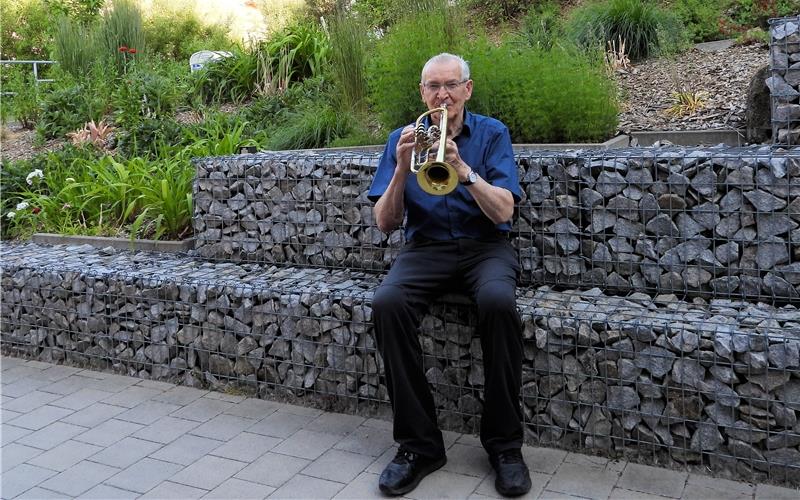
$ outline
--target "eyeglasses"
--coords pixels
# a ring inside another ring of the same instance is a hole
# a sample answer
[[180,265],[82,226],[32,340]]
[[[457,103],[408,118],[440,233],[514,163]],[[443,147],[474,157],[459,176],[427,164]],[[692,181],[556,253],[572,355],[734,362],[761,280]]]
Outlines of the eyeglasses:
[[443,88],[449,92],[453,92],[463,84],[469,80],[461,80],[463,81],[452,82],[448,82],[443,84],[437,83],[424,83],[423,86],[426,91],[433,93],[437,93]]

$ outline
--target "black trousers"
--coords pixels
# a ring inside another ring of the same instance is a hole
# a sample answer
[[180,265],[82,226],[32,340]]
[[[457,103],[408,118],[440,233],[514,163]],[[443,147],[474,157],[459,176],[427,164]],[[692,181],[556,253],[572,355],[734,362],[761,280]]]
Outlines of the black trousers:
[[515,250],[505,238],[494,237],[483,240],[411,241],[401,252],[373,297],[373,314],[378,346],[384,362],[388,390],[394,412],[394,440],[407,450],[428,456],[444,455],[442,434],[438,427],[434,402],[424,371],[418,328],[421,316],[429,302],[442,293],[453,291],[469,294],[477,305],[478,329],[482,346],[485,384],[483,412],[480,431],[482,444],[489,454],[521,447],[523,438],[522,415],[519,400],[523,351],[521,321],[516,307],[515,290],[519,268]]

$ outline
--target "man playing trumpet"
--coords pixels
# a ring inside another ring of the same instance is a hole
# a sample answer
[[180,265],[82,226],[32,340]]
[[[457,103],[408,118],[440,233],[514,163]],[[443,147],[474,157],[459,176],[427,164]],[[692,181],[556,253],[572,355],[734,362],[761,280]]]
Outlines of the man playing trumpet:
[[[516,253],[508,239],[515,202],[521,197],[509,131],[500,121],[468,112],[464,107],[474,90],[467,63],[460,57],[445,53],[433,57],[423,66],[419,91],[428,109],[445,108],[447,133],[433,147],[445,148],[444,161],[457,176],[459,184],[446,196],[423,191],[411,168],[415,145],[415,125],[410,125],[391,133],[369,193],[378,227],[386,233],[398,228],[407,216],[405,232],[407,242],[373,297],[373,312],[378,346],[384,361],[388,390],[394,413],[394,437],[400,446],[397,455],[380,476],[379,487],[387,495],[400,495],[412,490],[425,476],[446,464],[445,450],[433,400],[424,371],[417,329],[421,313],[434,297],[450,291],[468,292],[475,303],[483,357],[485,386],[480,435],[496,475],[496,489],[505,496],[518,496],[530,491],[530,475],[520,452],[523,439],[522,416],[519,399],[523,350],[520,319],[516,308],[515,291],[519,267]],[[427,124],[440,122],[439,110],[426,117]]]

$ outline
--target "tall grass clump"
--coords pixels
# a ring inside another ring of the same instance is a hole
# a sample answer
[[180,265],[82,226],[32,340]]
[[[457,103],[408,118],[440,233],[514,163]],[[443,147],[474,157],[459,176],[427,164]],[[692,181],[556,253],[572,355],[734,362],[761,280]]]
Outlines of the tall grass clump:
[[397,22],[376,45],[374,56],[368,66],[368,80],[372,105],[377,112],[380,123],[388,130],[413,122],[424,109],[419,93],[420,73],[423,66],[430,57],[442,52],[460,54],[466,43],[464,35],[466,29],[463,15],[459,9],[448,6],[446,1],[428,1],[420,2],[417,10],[409,12],[407,16]]
[[352,112],[342,111],[328,103],[321,103],[316,105],[309,106],[290,115],[285,125],[276,129],[274,133],[267,141],[267,148],[277,150],[320,148],[327,146],[336,140],[344,137],[352,132],[356,124],[356,119]]
[[537,49],[549,50],[553,47],[562,43],[563,35],[563,24],[560,15],[559,7],[556,3],[548,2],[536,6],[530,9],[525,16],[522,17],[519,27],[514,34],[516,41],[525,46]]
[[122,51],[120,48],[135,49],[136,53],[141,53],[146,50],[142,14],[137,4],[132,0],[114,0],[113,9],[104,13],[99,28],[98,37],[100,45],[107,56],[111,57],[118,72],[122,72],[127,64],[128,52]]
[[659,7],[653,2],[646,0],[609,0],[599,3],[592,3],[574,10],[567,23],[567,35],[581,47],[607,49],[609,43],[619,44],[624,42],[631,60],[636,61],[661,53],[674,52],[680,48],[684,35],[682,26],[675,15],[669,11]]
[[472,99],[468,104],[470,110],[497,118],[507,125],[515,143],[578,142],[604,140],[616,132],[618,112],[613,84],[606,76],[602,66],[566,50],[556,49],[548,51],[535,49],[516,51],[484,41],[477,43],[467,57],[471,64],[474,87]]
[[278,32],[273,34],[259,50],[264,50],[272,57],[276,57],[281,54],[286,54],[291,62],[289,70],[292,76],[292,80],[297,81],[322,75],[329,58],[330,46],[328,36],[318,23],[309,19],[300,18],[291,23]]
[[352,109],[361,111],[365,109],[368,90],[366,76],[367,40],[366,27],[357,16],[350,15],[342,9],[338,9],[330,24],[330,52],[331,72],[341,95],[341,103],[344,109]]
[[66,71],[75,77],[80,78],[88,74],[97,59],[98,55],[94,34],[90,27],[73,21],[62,15],[57,22],[57,26],[54,41],[56,57],[62,70]]

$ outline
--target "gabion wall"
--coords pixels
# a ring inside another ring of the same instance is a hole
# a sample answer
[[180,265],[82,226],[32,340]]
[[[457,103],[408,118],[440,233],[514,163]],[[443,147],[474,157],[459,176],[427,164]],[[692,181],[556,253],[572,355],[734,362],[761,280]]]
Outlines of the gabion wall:
[[[576,152],[518,152],[519,177],[526,198],[519,204],[514,233],[523,271],[521,285],[549,284],[562,287],[598,287],[619,292],[635,290],[686,295],[788,301],[800,298],[800,154],[763,148],[697,149],[669,148]],[[194,223],[197,255],[208,259],[241,262],[258,262],[382,271],[387,268],[403,243],[403,231],[383,235],[373,223],[372,204],[365,198],[379,156],[297,156],[264,154],[206,159],[197,162]]]
[[779,144],[796,145],[800,144],[800,16],[770,20],[770,67],[771,75],[766,82],[771,94],[773,141]]
[[[371,326],[371,296],[380,278],[374,274],[348,271],[203,262],[187,257],[97,250],[90,247],[47,247],[31,245],[2,246],[2,352],[56,362],[63,361],[139,377],[264,395],[311,399],[338,410],[372,411],[389,403]],[[780,307],[724,299],[683,301],[672,295],[629,294],[624,297],[610,296],[597,289],[564,292],[544,287],[519,290],[518,301],[524,324],[523,408],[527,442],[620,455],[665,465],[697,464],[741,478],[777,480],[800,485],[800,312],[792,304]],[[457,299],[439,302],[423,319],[421,337],[427,376],[432,385],[443,428],[477,433],[482,406],[483,376],[480,341],[473,337],[475,319],[470,307]]]
[[[519,205],[514,237],[524,271],[517,302],[524,321],[525,359],[522,397],[528,441],[642,459],[666,465],[696,464],[748,479],[771,479],[800,485],[800,320],[798,288],[800,281],[800,150],[656,148],[593,152],[520,152],[517,157],[525,200]],[[258,155],[199,160],[195,192],[195,225],[198,247],[191,256],[122,252],[85,247],[2,245],[2,350],[8,354],[83,364],[141,377],[315,401],[340,410],[386,411],[387,398],[371,327],[371,297],[383,271],[403,244],[401,230],[387,236],[376,230],[365,195],[378,156]],[[442,426],[453,430],[477,431],[483,396],[482,358],[470,306],[463,297],[446,297],[422,319],[421,337],[428,378],[434,389]]]

